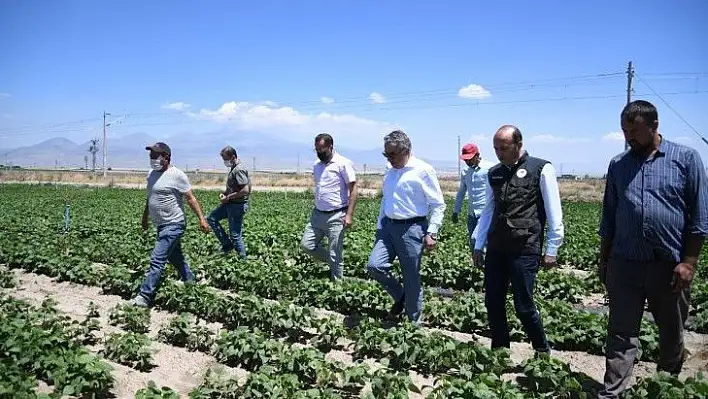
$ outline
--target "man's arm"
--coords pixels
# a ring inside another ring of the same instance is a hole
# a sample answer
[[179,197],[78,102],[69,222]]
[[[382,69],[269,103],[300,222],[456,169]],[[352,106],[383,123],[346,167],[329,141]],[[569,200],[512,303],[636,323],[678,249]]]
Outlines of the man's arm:
[[466,172],[464,172],[460,179],[460,184],[456,196],[454,208],[453,210],[453,214],[459,214],[461,210],[461,207],[465,197],[467,189],[466,184]]
[[193,211],[200,221],[205,220],[202,210],[198,201],[191,190],[191,189],[184,193],[184,194],[190,207]]
[[148,225],[148,218],[149,214],[148,205],[148,199],[146,199],[142,216],[141,222],[143,229],[147,229]]
[[437,234],[442,224],[444,213],[446,206],[443,194],[439,184],[435,170],[431,168],[423,172],[423,190],[430,208],[430,218],[428,228],[429,233]]
[[686,190],[685,197],[687,206],[688,218],[684,241],[684,253],[682,262],[691,265],[695,270],[703,243],[705,238],[708,233],[708,188],[706,185],[708,182],[700,155],[694,150],[689,153],[687,165]]
[[611,252],[615,230],[615,223],[617,200],[615,185],[612,170],[614,161],[611,161],[608,167],[603,198],[602,213],[599,231],[598,233],[601,237],[600,260],[600,267],[605,267],[609,259]]
[[490,185],[486,184],[486,203],[481,213],[478,223],[473,232],[471,237],[475,240],[475,251],[481,250],[486,245],[488,233],[495,207],[494,197],[494,193]]
[[558,250],[563,243],[564,233],[564,228],[562,218],[562,209],[560,195],[554,166],[550,163],[546,163],[541,171],[540,184],[541,194],[543,199],[545,211],[547,218],[547,242],[545,254],[556,258]]
[[358,195],[358,187],[356,183],[357,178],[356,176],[356,172],[351,162],[346,162],[343,169],[343,176],[347,184],[348,190],[348,207],[346,215],[347,220],[352,220],[355,208]]

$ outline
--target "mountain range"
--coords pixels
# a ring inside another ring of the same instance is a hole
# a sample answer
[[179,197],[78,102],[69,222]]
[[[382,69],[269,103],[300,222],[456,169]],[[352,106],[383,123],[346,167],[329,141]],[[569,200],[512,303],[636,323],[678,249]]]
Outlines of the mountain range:
[[[309,171],[316,159],[312,144],[281,140],[265,135],[256,135],[242,136],[236,141],[229,143],[224,142],[223,135],[218,132],[196,136],[182,135],[177,137],[160,140],[143,133],[136,133],[121,137],[108,138],[107,166],[113,169],[135,169],[148,170],[148,158],[145,146],[158,141],[166,141],[172,149],[172,162],[180,168],[208,170],[218,170],[223,167],[219,152],[227,143],[237,149],[238,157],[251,169],[255,160],[256,170],[283,171]],[[92,156],[89,150],[92,142],[88,141],[78,144],[64,137],[55,137],[33,145],[11,149],[0,149],[0,163],[25,167],[75,169],[92,167]],[[335,141],[335,150],[354,162],[358,171],[383,171],[386,165],[381,148],[362,150],[337,147]],[[440,161],[420,157],[432,165],[442,173],[455,173],[457,169],[457,160]],[[96,169],[102,169],[103,159],[102,143],[99,142],[96,157]]]

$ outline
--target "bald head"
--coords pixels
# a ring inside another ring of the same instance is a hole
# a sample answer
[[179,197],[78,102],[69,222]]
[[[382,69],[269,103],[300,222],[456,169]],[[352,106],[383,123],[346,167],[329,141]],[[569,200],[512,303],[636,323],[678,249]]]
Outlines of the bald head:
[[510,125],[503,125],[495,133],[493,140],[495,152],[500,162],[506,165],[512,165],[518,161],[522,153],[522,135],[520,131],[516,126]]
[[496,140],[497,138],[503,141],[510,143],[510,144],[515,143],[522,143],[522,136],[520,130],[516,126],[512,125],[504,125],[499,128],[495,134],[494,139]]

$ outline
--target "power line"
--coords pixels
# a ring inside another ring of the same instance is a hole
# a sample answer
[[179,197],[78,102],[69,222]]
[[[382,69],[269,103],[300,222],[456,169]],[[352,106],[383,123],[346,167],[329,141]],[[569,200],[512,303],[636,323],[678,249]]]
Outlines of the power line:
[[662,95],[658,93],[643,79],[639,76],[636,77],[653,92],[655,96],[656,96],[681,120],[705,143],[708,144],[708,140],[699,133],[693,126],[670,105],[668,101],[666,101]]
[[[602,95],[572,96],[560,96],[545,98],[538,98],[522,100],[494,101],[467,101],[455,103],[439,104],[408,105],[395,107],[396,106],[388,106],[376,107],[368,109],[360,110],[359,113],[405,110],[470,107],[498,105],[525,104],[548,102],[570,101],[595,100],[621,98],[625,97],[625,94],[606,94]],[[184,120],[188,115],[180,115],[182,119],[170,121],[140,122],[133,120],[134,123],[126,123],[121,126],[113,126],[112,129],[119,130],[130,128],[158,126],[162,126],[206,123],[213,122],[211,119],[200,119]],[[65,133],[88,132],[95,131],[97,128],[89,128],[84,127],[80,128],[50,129],[38,130],[30,133],[18,132],[7,133],[5,134],[0,133],[0,138],[10,138],[24,136],[31,136],[47,134]],[[708,90],[700,91],[689,90],[685,91],[664,92],[659,94],[665,96],[691,94],[707,94]],[[654,96],[657,94],[649,93],[641,93],[637,96]]]

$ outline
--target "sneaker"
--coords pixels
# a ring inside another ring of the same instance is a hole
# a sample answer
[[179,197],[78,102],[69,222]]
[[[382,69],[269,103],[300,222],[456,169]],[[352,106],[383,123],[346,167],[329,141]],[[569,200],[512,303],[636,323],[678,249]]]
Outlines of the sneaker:
[[141,295],[137,295],[130,303],[131,305],[144,308],[148,308],[149,307],[149,303]]

